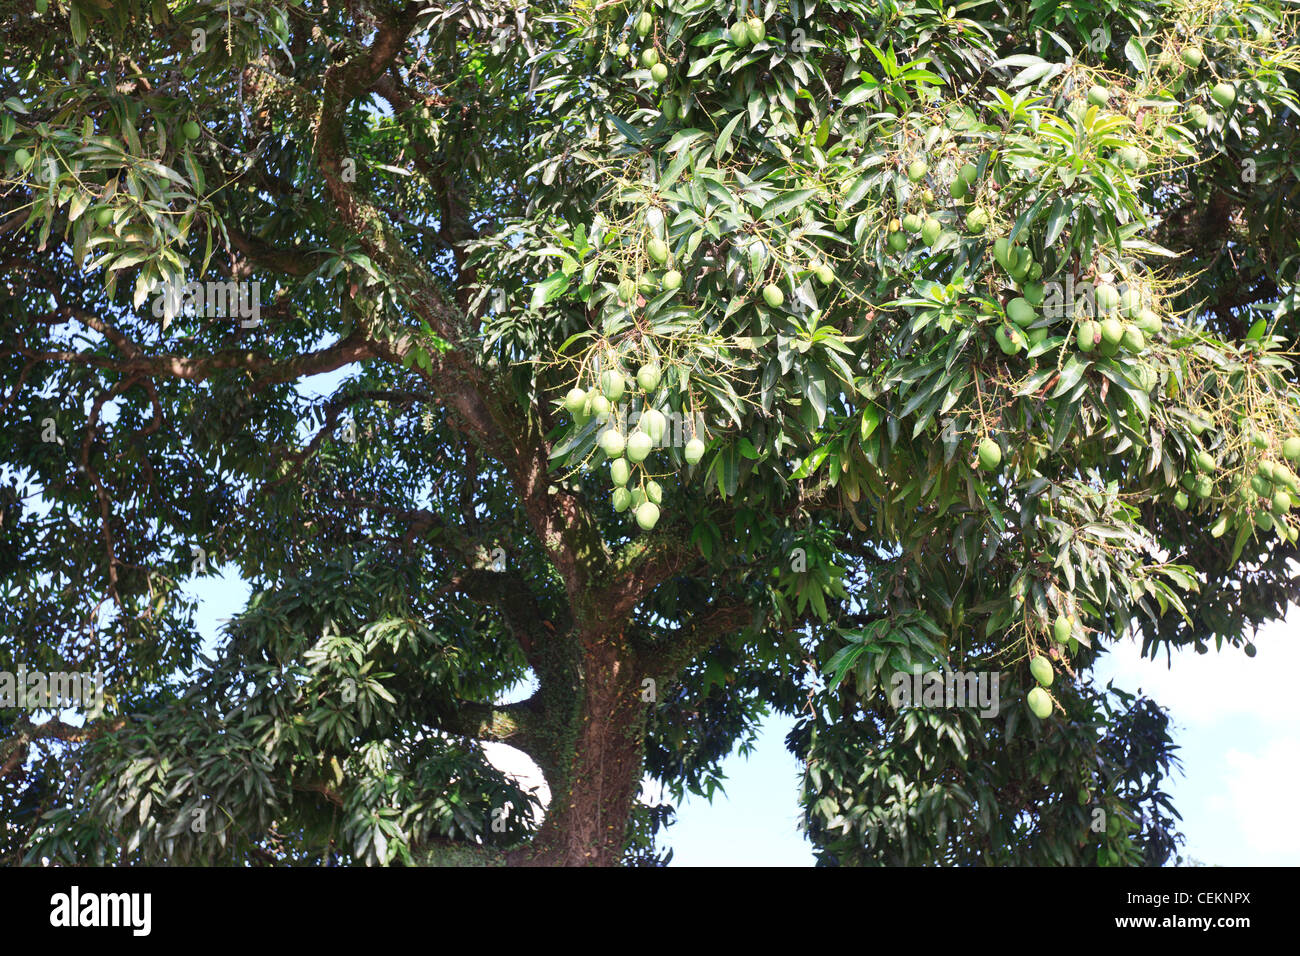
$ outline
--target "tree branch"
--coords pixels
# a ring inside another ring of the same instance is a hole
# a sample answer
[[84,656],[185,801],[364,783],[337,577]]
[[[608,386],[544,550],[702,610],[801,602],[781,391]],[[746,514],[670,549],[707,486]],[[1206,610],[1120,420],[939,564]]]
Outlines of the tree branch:
[[363,331],[356,331],[328,348],[280,360],[255,351],[231,350],[198,357],[170,353],[152,356],[146,355],[140,347],[110,325],[78,309],[69,308],[67,314],[104,335],[128,357],[124,360],[73,351],[39,351],[19,345],[10,346],[8,350],[36,362],[48,361],[93,367],[133,376],[162,376],[201,382],[220,371],[245,370],[255,374],[254,390],[308,376],[330,371],[376,356]]
[[21,766],[25,758],[28,744],[42,740],[57,740],[76,743],[92,740],[121,729],[127,722],[125,717],[115,717],[99,721],[88,722],[83,726],[76,726],[54,718],[37,726],[25,718],[20,718],[16,724],[17,733],[0,743],[0,758],[4,758],[4,762],[0,767],[0,780]]

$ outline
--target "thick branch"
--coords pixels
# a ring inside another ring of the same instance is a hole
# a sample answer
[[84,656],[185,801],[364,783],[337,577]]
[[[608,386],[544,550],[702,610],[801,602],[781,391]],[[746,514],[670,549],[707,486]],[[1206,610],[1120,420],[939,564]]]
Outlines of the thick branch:
[[[502,426],[510,417],[509,400],[493,393],[485,373],[456,347],[434,357],[434,367],[425,377],[438,383],[438,388],[472,434],[509,468],[531,523],[559,571],[573,601],[589,594],[589,567],[602,568],[608,559],[597,526],[575,495],[552,490],[547,443],[538,422],[531,420],[521,434]],[[463,315],[445,296],[425,265],[407,249],[380,211],[360,195],[341,173],[345,153],[343,119],[351,102],[377,85],[398,54],[415,20],[410,6],[401,15],[380,25],[370,50],[326,70],[316,141],[320,168],[341,215],[373,259],[398,284],[416,314],[441,338],[456,344],[466,332]],[[377,320],[371,329],[371,342],[382,356],[402,361],[419,343],[410,331],[383,328]]]
[[208,356],[189,356],[172,353],[152,356],[144,354],[140,347],[110,325],[80,310],[71,309],[68,314],[104,335],[127,356],[124,360],[74,351],[40,351],[21,346],[11,346],[12,351],[35,362],[50,361],[95,367],[132,376],[163,376],[200,382],[223,370],[247,370],[255,375],[255,389],[333,370],[375,356],[375,352],[360,331],[355,331],[346,338],[327,348],[280,360],[255,351],[237,350],[218,352]]
[[440,710],[433,718],[434,725],[444,732],[479,740],[508,743],[528,752],[531,745],[530,719],[533,704],[530,700],[505,705],[496,705],[472,702],[458,702],[454,710]]
[[76,726],[54,718],[37,726],[25,719],[20,719],[17,724],[17,734],[0,743],[0,779],[6,776],[22,765],[29,744],[41,740],[58,740],[71,743],[82,743],[116,731],[125,726],[126,718],[116,717],[109,719],[88,722],[83,726]]

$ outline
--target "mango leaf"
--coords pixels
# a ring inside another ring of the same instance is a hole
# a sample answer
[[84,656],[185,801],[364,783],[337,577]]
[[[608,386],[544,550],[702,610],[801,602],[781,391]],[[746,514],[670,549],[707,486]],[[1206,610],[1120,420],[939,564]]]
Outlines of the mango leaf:
[[536,311],[561,296],[569,288],[570,278],[561,270],[553,274],[535,287],[530,302],[530,310]]

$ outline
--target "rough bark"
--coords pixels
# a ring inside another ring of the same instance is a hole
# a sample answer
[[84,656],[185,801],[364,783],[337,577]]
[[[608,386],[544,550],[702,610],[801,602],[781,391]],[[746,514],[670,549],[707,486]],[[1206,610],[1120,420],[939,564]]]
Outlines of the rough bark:
[[588,633],[578,638],[570,648],[572,657],[542,678],[549,735],[539,756],[552,791],[551,802],[543,826],[530,847],[512,856],[511,862],[518,865],[547,866],[615,866],[621,861],[629,818],[640,789],[644,757],[644,741],[648,704],[642,699],[641,672],[635,656],[620,633]]

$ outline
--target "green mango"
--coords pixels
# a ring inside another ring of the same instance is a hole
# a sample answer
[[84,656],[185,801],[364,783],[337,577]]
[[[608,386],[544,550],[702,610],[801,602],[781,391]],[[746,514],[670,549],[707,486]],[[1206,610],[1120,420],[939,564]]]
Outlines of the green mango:
[[1073,629],[1071,620],[1066,614],[1062,612],[1057,617],[1054,622],[1053,629],[1053,636],[1057,643],[1065,644],[1069,639]]
[[610,467],[611,475],[611,479],[614,485],[619,486],[625,486],[631,478],[631,469],[630,465],[626,459],[620,456],[612,461]]
[[1136,320],[1138,328],[1142,330],[1146,335],[1157,335],[1163,328],[1163,322],[1160,316],[1151,309],[1143,308],[1139,313]]
[[637,506],[635,513],[636,522],[642,530],[648,531],[654,528],[660,517],[660,507],[649,500]]
[[1092,352],[1100,338],[1100,330],[1097,322],[1090,320],[1086,320],[1078,323],[1076,334],[1076,343],[1080,351],[1087,353]]
[[1100,322],[1100,329],[1103,345],[1117,347],[1121,342],[1125,333],[1124,326],[1118,319],[1108,318]]
[[1128,146],[1121,149],[1116,156],[1120,164],[1131,170],[1137,170],[1144,167],[1148,161],[1144,153],[1140,148],[1133,146]]
[[638,428],[643,431],[656,443],[660,442],[666,433],[668,425],[667,417],[657,409],[651,408],[644,411],[638,421]]
[[1022,331],[1017,327],[1005,324],[1000,324],[995,331],[995,340],[1004,354],[1011,355],[1017,354],[1027,346],[1027,342]]
[[1040,719],[1046,719],[1052,714],[1052,701],[1050,695],[1041,687],[1035,687],[1027,694],[1027,701],[1032,712]]
[[992,247],[993,256],[999,265],[1006,271],[1010,272],[1010,265],[1011,245],[1009,239],[1002,237],[995,240]]
[[636,376],[637,383],[642,392],[649,394],[657,388],[661,378],[661,373],[658,366],[651,363],[641,365]]
[[998,468],[1002,459],[1001,449],[997,442],[990,438],[985,438],[979,443],[977,454],[979,466],[983,471],[992,471]]
[[601,435],[597,444],[609,459],[621,459],[625,449],[625,438],[615,429],[611,428],[605,430]]
[[1098,315],[1112,315],[1118,311],[1120,300],[1118,291],[1112,284],[1102,282],[1095,287],[1094,296]]
[[1029,327],[1038,317],[1038,313],[1025,298],[1013,298],[1007,307],[1007,315],[1014,323],[1022,328]]
[[616,403],[623,397],[625,390],[625,384],[623,374],[615,369],[607,369],[601,376],[601,388],[606,398],[612,403]]
[[626,453],[629,460],[634,463],[643,462],[653,450],[654,442],[650,435],[643,431],[639,430],[634,432],[626,441]]
[[1210,94],[1213,100],[1221,107],[1226,110],[1231,108],[1235,102],[1237,97],[1237,90],[1235,86],[1226,82],[1220,82],[1213,87]]

